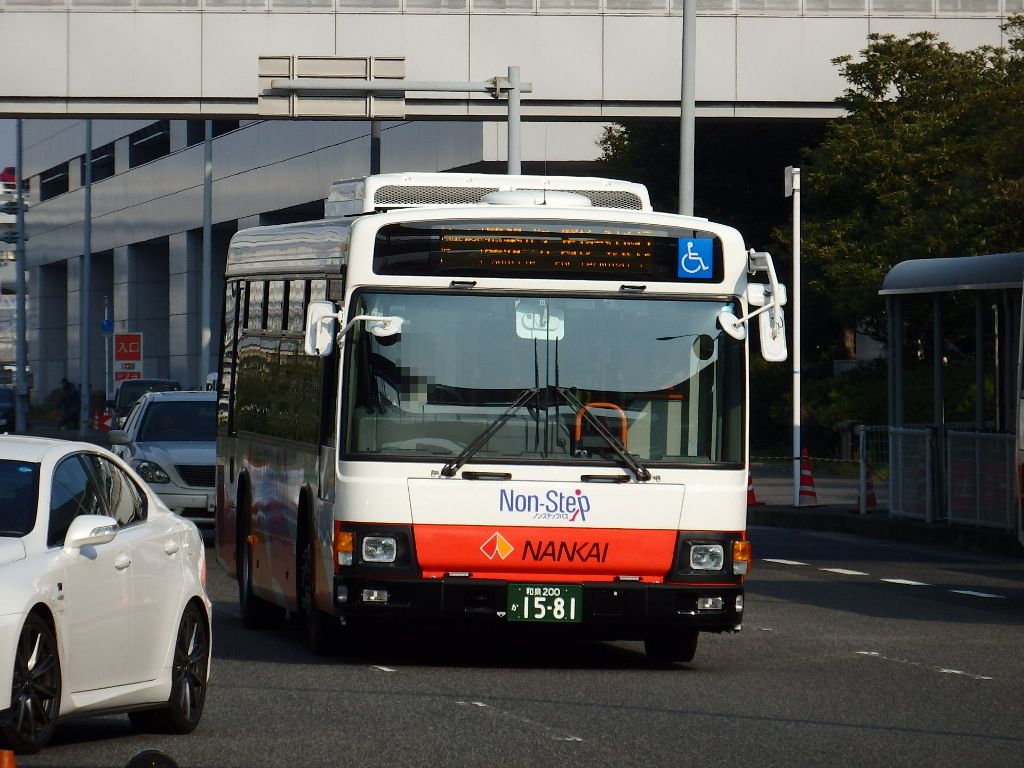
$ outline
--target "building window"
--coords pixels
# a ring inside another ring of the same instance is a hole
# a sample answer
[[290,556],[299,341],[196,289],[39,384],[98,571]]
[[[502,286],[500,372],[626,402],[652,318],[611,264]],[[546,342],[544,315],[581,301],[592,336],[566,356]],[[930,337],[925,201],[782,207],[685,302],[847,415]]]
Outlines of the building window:
[[[115,166],[114,143],[109,144],[92,150],[92,182],[97,182],[115,175]],[[86,178],[86,168],[85,155],[80,157],[81,182],[84,185]]]
[[68,163],[64,162],[41,173],[39,177],[40,195],[40,200],[46,200],[67,192],[69,189],[69,174]]
[[[186,146],[192,146],[201,143],[205,140],[205,120],[187,120],[187,131]],[[231,131],[237,130],[240,126],[240,121],[236,120],[212,120],[212,137],[215,138]]]
[[133,168],[170,154],[170,138],[169,121],[163,120],[154,123],[129,135],[129,167]]

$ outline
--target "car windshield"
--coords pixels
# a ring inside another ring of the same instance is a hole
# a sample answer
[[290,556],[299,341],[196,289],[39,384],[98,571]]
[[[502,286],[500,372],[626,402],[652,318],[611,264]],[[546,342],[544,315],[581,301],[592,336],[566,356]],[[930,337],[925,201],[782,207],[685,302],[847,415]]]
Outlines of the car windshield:
[[346,347],[348,359],[344,449],[350,455],[450,461],[543,461],[630,464],[624,452],[646,464],[734,465],[742,461],[744,363],[742,344],[722,333],[715,322],[723,300],[683,300],[646,297],[556,297],[473,294],[362,293],[350,314],[400,316],[405,321],[400,336],[376,337],[358,323]]
[[214,441],[216,437],[216,403],[212,400],[179,400],[177,401],[156,401],[150,404],[143,415],[136,442],[179,441]]
[[39,464],[13,460],[0,460],[0,536],[9,537],[21,537],[27,535],[35,526],[38,490]]
[[128,409],[145,394],[149,392],[174,391],[181,389],[176,382],[135,380],[122,382],[118,391],[118,407]]

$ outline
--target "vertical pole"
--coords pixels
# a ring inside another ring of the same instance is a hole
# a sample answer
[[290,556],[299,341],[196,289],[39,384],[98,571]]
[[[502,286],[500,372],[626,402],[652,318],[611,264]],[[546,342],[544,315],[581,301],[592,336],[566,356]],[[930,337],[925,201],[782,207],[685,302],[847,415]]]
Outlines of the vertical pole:
[[694,169],[695,147],[695,75],[696,53],[696,0],[683,0],[682,28],[680,124],[679,213],[685,215],[694,215]]
[[508,128],[507,132],[508,148],[508,175],[521,175],[521,141],[520,137],[521,113],[520,66],[509,66],[508,71],[509,90],[508,95]]
[[801,361],[800,260],[800,244],[801,238],[800,223],[800,169],[796,167],[787,167],[785,171],[786,195],[792,197],[792,262],[792,285],[790,291],[791,296],[793,340],[792,361],[792,421],[793,425],[792,442],[793,470],[793,506],[800,506],[801,425],[801,389],[800,375]]
[[113,400],[112,368],[111,351],[112,333],[107,330],[110,326],[110,296],[104,296],[104,397],[105,401]]
[[83,249],[79,284],[80,292],[80,313],[79,322],[80,344],[80,421],[79,434],[84,436],[88,433],[90,421],[89,413],[91,384],[90,378],[91,346],[90,342],[91,322],[91,226],[92,204],[91,198],[92,174],[92,121],[88,118],[85,122],[85,154],[84,159],[85,177],[83,181],[84,190]]
[[974,301],[975,311],[975,429],[980,432],[984,429],[985,421],[984,365],[984,308],[981,293],[975,292]]
[[201,271],[201,319],[200,368],[198,386],[205,386],[206,376],[211,370],[211,357],[212,319],[211,315],[212,293],[212,184],[213,150],[212,121],[206,119],[204,129],[204,162],[202,260]]
[[992,304],[994,344],[993,356],[994,370],[993,375],[994,397],[994,430],[998,432],[1002,430],[1002,420],[1001,416],[1002,402],[1001,373],[1000,334],[1000,312],[997,304]]
[[862,426],[859,432],[859,514],[866,514],[867,508],[867,469],[868,465],[867,448],[867,430]]
[[934,451],[934,475],[936,483],[933,499],[940,518],[944,494],[943,485],[946,473],[942,470],[946,453],[946,440],[944,420],[944,390],[943,337],[941,294],[935,293],[933,297],[933,416],[935,440]]
[[377,174],[381,173],[381,143],[382,133],[381,122],[378,120],[371,120],[370,125],[371,130],[370,139],[370,164],[369,171],[371,175]]
[[27,352],[26,329],[25,236],[25,206],[23,186],[23,121],[19,118],[16,122],[16,165],[15,176],[17,212],[16,216],[17,238],[15,258],[16,274],[16,337],[15,341],[16,365],[16,405],[15,428],[19,433],[27,430],[28,397],[29,393],[26,374]]

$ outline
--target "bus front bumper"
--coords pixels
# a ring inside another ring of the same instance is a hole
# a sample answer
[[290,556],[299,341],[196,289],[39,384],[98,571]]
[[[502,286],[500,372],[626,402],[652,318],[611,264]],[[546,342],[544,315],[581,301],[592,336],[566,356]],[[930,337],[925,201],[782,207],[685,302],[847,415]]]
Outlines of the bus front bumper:
[[[686,628],[707,632],[731,632],[740,630],[743,616],[744,588],[738,584],[651,584],[627,582],[581,583],[582,611],[576,626],[595,634],[618,639],[641,638],[643,627],[665,627]],[[335,606],[339,616],[361,623],[383,620],[473,620],[524,624],[536,622],[509,621],[509,581],[461,578],[423,579],[393,579],[337,576],[335,580]]]

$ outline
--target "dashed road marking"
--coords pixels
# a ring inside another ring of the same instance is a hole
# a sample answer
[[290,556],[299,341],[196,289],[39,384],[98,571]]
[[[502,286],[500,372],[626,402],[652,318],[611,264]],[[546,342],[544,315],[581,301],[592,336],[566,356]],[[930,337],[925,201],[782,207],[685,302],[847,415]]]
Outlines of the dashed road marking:
[[951,589],[950,592],[975,597],[991,599],[1005,599],[1003,595],[963,589]]
[[994,680],[992,677],[949,668],[932,666],[906,659],[887,657],[876,651],[857,651],[855,655],[859,655],[910,666],[920,667],[944,674],[966,677],[970,679],[979,680]]
[[[1004,595],[969,589],[947,589],[951,593],[986,599],[1005,599]],[[819,567],[818,571],[847,576],[870,577],[869,573],[852,569]],[[935,585],[915,580],[896,578],[879,578],[881,582],[897,585],[930,587]],[[778,558],[761,558],[761,562],[772,563],[781,565],[800,566],[808,566],[807,562]]]
[[371,668],[380,671],[384,672],[393,673],[397,671],[396,669],[380,665],[371,665]]
[[467,701],[457,700],[456,704],[462,706],[471,706],[486,710],[489,715],[512,720],[532,727],[544,732],[552,740],[568,742],[583,742],[581,737],[559,730],[541,722],[507,711],[492,707],[481,701]]

